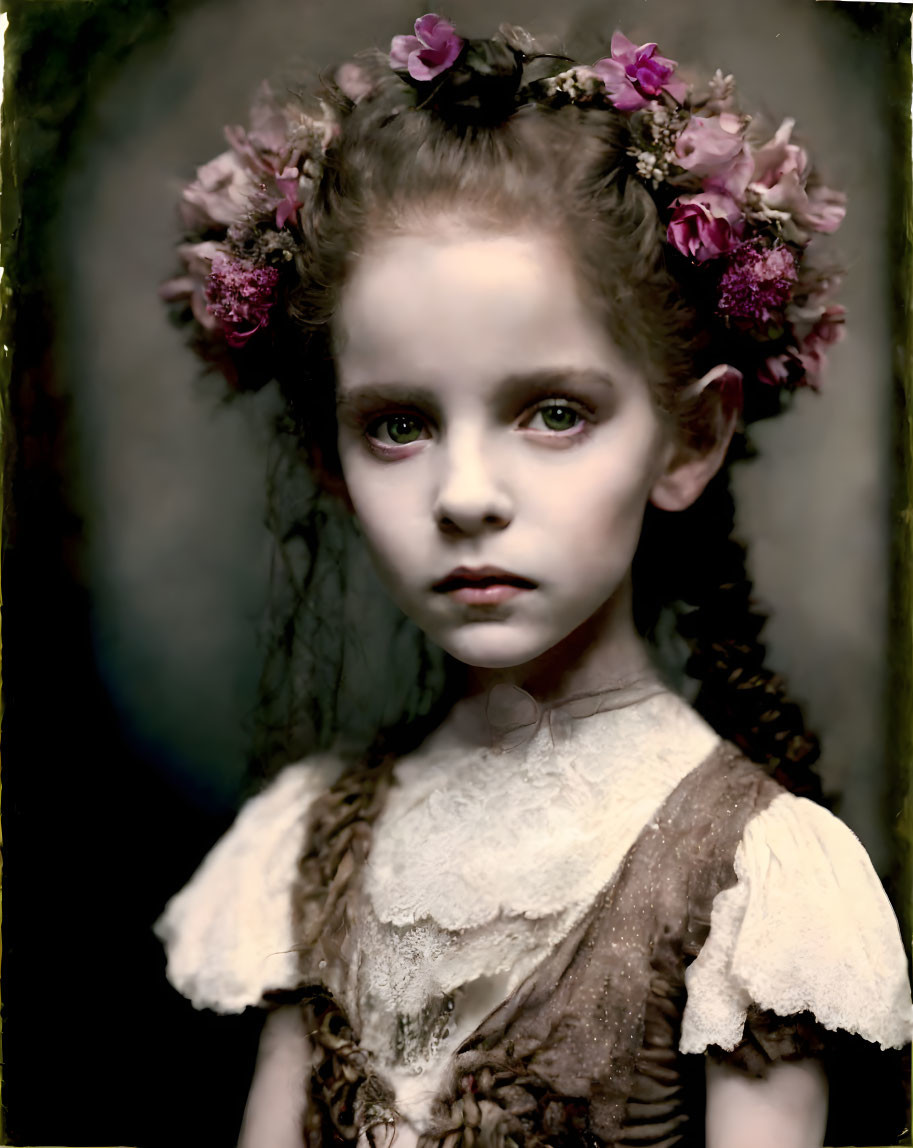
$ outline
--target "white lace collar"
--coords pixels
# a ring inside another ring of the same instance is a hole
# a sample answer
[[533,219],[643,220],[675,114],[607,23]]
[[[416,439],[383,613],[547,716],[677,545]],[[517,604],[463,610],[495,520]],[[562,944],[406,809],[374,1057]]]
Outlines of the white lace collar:
[[[376,825],[365,879],[367,892],[379,921],[404,927],[429,918],[448,931],[477,928],[502,915],[535,919],[557,914],[574,905],[589,903],[609,878],[641,828],[679,781],[709,754],[720,739],[676,694],[652,691],[640,701],[576,718],[574,705],[549,708],[524,724],[524,739],[471,752],[447,743],[402,759],[395,768],[395,783]],[[527,704],[523,697],[512,699],[515,709]]]

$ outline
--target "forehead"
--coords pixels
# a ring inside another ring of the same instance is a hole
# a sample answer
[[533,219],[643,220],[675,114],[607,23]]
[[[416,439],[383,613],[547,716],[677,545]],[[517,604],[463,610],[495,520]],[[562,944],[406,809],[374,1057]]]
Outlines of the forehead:
[[620,369],[620,356],[582,296],[571,261],[556,238],[536,233],[490,233],[442,223],[440,229],[392,235],[376,240],[356,258],[341,299],[335,333],[342,384],[381,372],[397,378],[434,377],[443,370],[458,368],[468,376],[505,375],[521,366]]

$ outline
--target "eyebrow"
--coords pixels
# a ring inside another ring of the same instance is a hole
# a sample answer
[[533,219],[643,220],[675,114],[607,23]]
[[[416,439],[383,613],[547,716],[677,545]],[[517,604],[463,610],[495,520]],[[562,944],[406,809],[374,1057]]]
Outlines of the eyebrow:
[[[618,384],[608,372],[590,368],[551,368],[513,374],[504,377],[498,384],[498,397],[508,401],[520,394],[530,391],[559,393],[570,386],[582,385],[606,388],[614,392]],[[389,401],[407,405],[423,406],[434,402],[434,393],[420,386],[376,382],[356,386],[338,395],[336,408],[357,412],[381,401]]]

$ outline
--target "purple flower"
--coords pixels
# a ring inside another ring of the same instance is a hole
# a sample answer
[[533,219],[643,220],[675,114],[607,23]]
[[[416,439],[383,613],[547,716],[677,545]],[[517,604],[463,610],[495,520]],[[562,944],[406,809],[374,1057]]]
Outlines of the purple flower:
[[613,106],[620,110],[629,111],[641,108],[665,91],[681,104],[688,89],[684,82],[672,79],[677,62],[657,55],[657,45],[653,43],[636,46],[620,32],[615,32],[611,44],[611,58],[605,58],[594,64],[593,69],[605,86]]
[[268,325],[269,311],[275,301],[275,291],[279,276],[276,268],[256,266],[247,261],[232,258],[219,253],[213,258],[211,272],[205,291],[208,311],[223,324],[227,341],[231,346],[240,347],[259,329]]
[[392,38],[390,53],[390,64],[396,70],[407,70],[412,77],[419,81],[430,81],[454,64],[462,49],[464,42],[456,33],[454,27],[445,19],[430,12],[415,21],[415,36],[402,35]]
[[706,189],[721,189],[736,197],[742,196],[754,169],[754,164],[743,138],[743,121],[735,114],[725,112],[715,117],[692,116],[676,141],[675,150],[676,161],[680,167],[705,180]]
[[683,254],[698,262],[702,262],[730,252],[739,244],[744,227],[744,220],[738,206],[732,196],[723,191],[710,190],[699,194],[680,197],[673,202],[673,214],[667,230],[667,241]]
[[781,322],[797,277],[796,257],[787,246],[780,243],[766,249],[757,243],[747,243],[734,252],[727,268],[721,278],[718,305],[719,312],[741,325],[756,326]]

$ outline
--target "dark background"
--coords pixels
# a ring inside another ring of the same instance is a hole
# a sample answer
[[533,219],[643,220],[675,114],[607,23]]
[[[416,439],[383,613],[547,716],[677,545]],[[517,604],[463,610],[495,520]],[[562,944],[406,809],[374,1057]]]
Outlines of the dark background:
[[[144,192],[159,201],[220,148],[219,124],[240,118],[257,76],[285,63],[275,55],[289,34],[276,17],[282,4],[257,6],[274,22],[244,56],[234,0],[25,0],[5,6],[9,16],[3,153],[4,335],[10,378],[4,429],[3,674],[4,838],[2,1001],[5,1143],[16,1145],[232,1145],[250,1078],[260,1016],[220,1017],[195,1011],[165,981],[163,956],[149,926],[230,820],[243,782],[245,726],[256,678],[253,623],[262,600],[261,508],[241,488],[260,472],[256,442],[230,423],[203,449],[202,477],[171,487],[158,475],[175,473],[174,456],[151,458],[150,425],[168,439],[174,424],[160,412],[194,373],[177,335],[167,330],[154,298],[154,284],[172,269],[165,243],[150,262],[148,235],[159,243],[170,218],[144,215]],[[823,593],[806,575],[817,559],[800,552],[809,522],[793,518],[789,496],[769,504],[745,482],[759,575],[781,621],[774,642],[839,762],[841,743],[850,765],[867,746],[868,764],[835,767],[831,787],[860,795],[841,810],[889,874],[899,780],[885,679],[859,682],[887,663],[890,485],[875,467],[874,535],[867,533],[865,480],[848,540],[870,557],[882,583],[869,589],[884,620],[873,644],[824,648],[824,661],[855,666],[846,681],[805,657],[808,645],[826,639],[812,605]],[[816,4],[828,46],[846,72],[838,82],[863,89],[873,134],[882,140],[882,166],[865,171],[865,153],[838,161],[839,174],[878,188],[877,252],[899,251],[902,155],[909,9],[890,4]],[[336,9],[332,35],[325,5],[288,7],[292,25],[322,31],[313,57],[323,63],[408,28],[418,11],[403,3]],[[170,46],[198,44],[201,72],[222,74],[243,57],[248,70],[233,78],[228,110],[218,85],[211,90],[210,119],[161,136],[158,187],[115,181],[133,153],[191,102],[192,72]],[[888,470],[898,456],[889,431],[894,388],[890,348],[876,323],[842,350],[844,374],[880,367],[881,461]],[[754,86],[791,83],[814,48],[806,38],[778,61],[783,77],[759,73]],[[886,326],[894,299],[887,258],[856,291],[881,298]],[[114,217],[133,221],[116,263],[106,263],[98,235]],[[112,409],[141,386],[146,407],[107,423],[93,413],[106,386]],[[226,517],[206,535],[204,563],[191,545],[199,520],[183,510],[217,505]],[[649,28],[642,2],[599,15],[599,27],[631,29],[632,11]],[[774,52],[784,5],[751,5]],[[548,5],[514,3],[504,17],[547,29]],[[192,412],[174,415],[197,454],[195,432],[212,402],[204,391]],[[139,299],[136,327],[125,332],[115,307],[126,285]],[[783,574],[763,564],[784,538],[800,539]],[[138,524],[149,550],[125,555],[118,542]],[[147,361],[142,380],[116,354],[126,348]],[[700,44],[698,4],[677,21]],[[652,33],[667,54],[679,55],[661,18]],[[826,489],[838,473],[822,463],[812,480]],[[848,600],[871,573],[865,565],[845,587]],[[140,500],[130,466],[153,478]],[[808,450],[780,438],[780,458]],[[248,567],[232,558],[255,539]],[[855,442],[830,429],[839,453]],[[212,586],[229,587],[209,614]],[[173,565],[157,565],[167,537]],[[864,632],[868,599],[854,603]],[[116,172],[103,194],[94,194],[106,171]],[[187,359],[182,377],[170,370],[180,355]],[[847,697],[858,699],[858,713],[847,716]],[[790,603],[776,596],[796,582]],[[169,83],[149,83],[156,67]],[[719,34],[738,39],[732,23]]]

